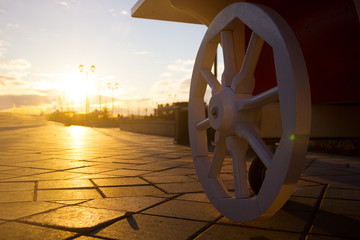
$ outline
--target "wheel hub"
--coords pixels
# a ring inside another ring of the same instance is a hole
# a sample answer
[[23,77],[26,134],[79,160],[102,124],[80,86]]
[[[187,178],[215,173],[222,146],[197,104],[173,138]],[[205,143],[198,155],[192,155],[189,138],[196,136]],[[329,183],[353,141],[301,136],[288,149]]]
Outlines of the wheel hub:
[[211,116],[215,119],[217,119],[218,115],[218,107],[217,106],[213,106],[210,111],[211,112]]
[[234,135],[234,130],[236,111],[236,99],[234,94],[230,87],[225,87],[216,94],[214,94],[210,100],[209,107],[209,118],[211,127],[218,131],[225,136]]

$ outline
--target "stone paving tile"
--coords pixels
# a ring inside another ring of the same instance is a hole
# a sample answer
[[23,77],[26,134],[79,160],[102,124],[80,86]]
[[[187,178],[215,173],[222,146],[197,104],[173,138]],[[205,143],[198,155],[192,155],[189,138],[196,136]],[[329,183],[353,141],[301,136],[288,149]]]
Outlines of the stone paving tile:
[[[120,158],[116,157],[115,158],[111,158],[107,159],[110,160],[112,164],[119,164],[136,165],[141,165],[154,162],[155,160],[151,158],[152,159],[138,158],[132,158],[131,160],[124,158]],[[128,155],[134,157],[132,156],[134,155],[130,154]],[[124,153],[121,153],[121,155],[124,155]],[[108,167],[108,164],[104,164],[107,165]]]
[[77,205],[81,203],[83,203],[91,200],[86,199],[88,200],[70,200],[50,201],[48,202],[58,203],[64,205]]
[[141,185],[145,184],[148,185],[149,183],[137,177],[124,177],[122,178],[115,178],[97,179],[93,179],[94,182],[99,186],[113,186],[130,185]]
[[9,191],[13,190],[17,191],[32,190],[34,189],[34,183],[32,182],[15,182],[17,183],[11,182],[0,182],[0,192],[5,191]]
[[43,212],[64,206],[62,204],[45,202],[20,202],[22,203],[17,202],[19,203],[0,203],[0,219],[11,220],[12,220],[24,217]]
[[353,189],[347,189],[335,188],[329,187],[331,188],[327,189],[326,196],[326,198],[333,198],[353,200],[360,200],[360,188],[359,190]]
[[347,175],[347,173],[340,169],[328,169],[310,168],[305,171],[302,172],[302,174],[304,174],[314,176],[342,176]]
[[311,198],[291,197],[285,205],[274,216],[257,219],[249,222],[244,223],[240,223],[234,222],[224,217],[220,222],[221,223],[243,226],[273,230],[284,231],[288,231],[302,233],[304,229],[314,210],[314,207],[316,203],[316,199]]
[[96,208],[100,208],[114,210],[120,210],[128,212],[137,212],[154,205],[165,200],[165,198],[153,197],[141,196],[135,196],[137,197],[132,197],[110,198],[97,199],[89,201],[88,201],[79,205],[79,206],[83,206]]
[[353,167],[351,166],[356,166],[360,167],[359,159],[355,157],[345,156],[340,156],[324,154],[325,155],[317,154],[315,156],[314,154],[314,159],[316,159],[316,163],[319,162],[320,164],[324,163],[335,164],[339,166],[341,165],[345,165],[346,168]]
[[11,179],[15,177],[16,177],[16,175],[12,175],[4,173],[0,173],[0,180],[2,181],[6,181],[7,179]]
[[305,179],[300,178],[297,183],[296,188],[306,187],[313,186],[318,186],[322,184],[320,183],[309,181]]
[[[8,166],[0,166],[0,173],[2,173],[6,171],[18,169],[18,167]],[[0,160],[2,164],[4,163],[1,158]]]
[[117,160],[110,158],[111,162],[97,162],[100,164],[95,166],[78,169],[72,170],[73,171],[84,169],[86,170],[87,168],[94,169],[94,170],[99,169],[108,171],[120,169],[131,169],[131,166],[141,166],[145,164],[141,163],[133,163],[134,160],[131,160],[127,162],[113,162]]
[[163,170],[180,166],[184,165],[183,163],[173,162],[164,163],[160,162],[161,163],[156,162],[154,163],[150,163],[142,165],[126,167],[128,169],[132,169],[150,171],[159,171]]
[[288,212],[297,211],[308,212],[312,212],[316,203],[317,199],[316,198],[302,197],[295,197],[293,196],[289,198],[289,199],[282,208],[284,210]]
[[[161,172],[162,175],[185,175],[196,174],[196,172],[194,168],[193,169],[178,167],[180,168],[172,169],[164,171]],[[149,175],[144,175],[144,176],[148,176]],[[152,174],[148,174],[150,175]]]
[[77,238],[75,238],[73,239],[80,240],[95,240],[104,239],[102,238],[93,237],[89,236],[81,236]]
[[311,233],[320,233],[324,234],[346,236],[351,237],[355,237],[360,235],[360,201],[347,200],[329,199],[324,199],[323,203],[320,208],[314,220],[314,226],[312,229]]
[[324,199],[320,209],[321,210],[327,211],[336,214],[352,215],[356,216],[360,216],[360,201],[345,200],[333,199]]
[[344,240],[344,238],[343,237],[339,237],[327,236],[321,235],[309,234],[306,239],[309,240]]
[[360,189],[360,174],[356,174],[358,175],[335,176],[312,176],[302,175],[302,179],[303,178],[307,180],[316,182],[324,184],[328,184],[333,187],[336,188],[343,188]]
[[210,203],[210,202],[207,197],[205,193],[187,193],[189,194],[184,194],[176,199],[182,200],[197,201],[202,202],[206,202]]
[[154,216],[145,215],[141,214],[137,214],[125,219],[121,220],[102,230],[95,234],[94,236],[108,237],[114,239],[127,239],[131,240],[136,239],[153,240],[164,239],[181,240],[186,239],[200,229],[207,223],[186,220]]
[[9,170],[5,173],[17,176],[27,175],[31,175],[43,173],[49,172],[49,170],[40,169],[28,168],[18,168],[13,170]]
[[183,164],[181,167],[182,168],[195,169],[194,166],[194,164],[192,160],[190,163]]
[[307,180],[324,184],[329,184],[333,187],[340,188],[356,188],[360,189],[360,174],[357,174],[353,173],[351,174],[332,176],[331,175],[325,176],[327,175],[321,176],[315,176],[303,174],[301,174],[301,177]]
[[272,230],[283,231],[288,231],[302,233],[307,223],[307,221],[311,215],[311,212],[305,212],[297,211],[287,212],[283,210],[279,210],[274,216],[266,218],[262,218],[254,220],[249,222],[243,223],[237,223],[225,218],[220,221],[220,223],[225,223],[243,226],[250,227],[266,229]]
[[114,197],[133,196],[150,196],[161,195],[165,193],[161,191],[160,190],[152,186],[131,186],[129,187],[102,187],[100,188],[103,193],[108,197]]
[[76,200],[87,199],[102,198],[102,197],[99,193],[99,192],[94,189],[68,189],[64,190],[38,190],[37,193],[37,200],[40,201],[44,201],[63,200]]
[[91,163],[86,162],[82,161],[75,161],[60,159],[52,159],[50,160],[35,161],[18,163],[12,164],[15,166],[31,168],[38,168],[39,170],[43,169],[52,170],[63,170],[81,167],[90,166],[91,166]]
[[313,226],[310,233],[313,234],[323,234],[333,236],[338,236],[344,238],[352,238],[357,239],[360,234],[360,216],[349,215],[339,214],[334,213],[325,211],[319,211],[316,215],[315,220],[314,218]]
[[38,183],[38,189],[48,189],[67,188],[71,188],[90,187],[94,187],[94,185],[88,180],[83,180],[73,179],[71,180],[58,180],[40,181]]
[[46,240],[63,239],[74,236],[76,234],[72,232],[55,229],[48,228],[26,224],[14,222],[11,222],[0,225],[0,239],[3,240],[32,240],[37,239]]
[[278,240],[276,239],[298,240],[301,234],[296,233],[292,233],[275,231],[258,229],[241,227],[239,226],[229,226],[216,224],[212,226],[202,234],[195,238],[197,240],[216,240],[220,239],[225,240],[229,239],[256,240]]
[[118,177],[120,176],[113,174],[115,175],[108,174],[110,175],[100,174],[83,174],[83,175],[76,178],[77,179],[87,179],[85,180],[94,179],[92,180],[97,179],[112,178]]
[[142,175],[148,173],[149,173],[149,171],[135,170],[119,169],[118,170],[114,170],[102,173],[103,175],[120,176],[137,176]]
[[84,176],[84,174],[67,172],[68,171],[58,171],[54,172],[48,173],[33,175],[32,176],[18,177],[10,180],[15,181],[33,181],[52,180],[57,180],[74,179],[79,178]]
[[34,223],[44,224],[52,226],[57,226],[72,229],[84,229],[90,228],[113,219],[119,218],[124,216],[125,212],[121,211],[117,211],[105,209],[98,209],[86,207],[72,206],[68,206],[66,207],[60,208],[52,211],[24,218],[21,220],[24,221]]
[[294,191],[293,190],[292,196],[303,197],[313,197],[317,198],[320,194],[323,187],[321,185],[317,185],[315,186],[297,186]]
[[219,212],[209,203],[179,200],[172,200],[147,210],[143,213],[165,216],[180,218],[190,219],[204,221],[214,221],[217,217],[221,216]]
[[70,170],[67,171],[74,173],[91,174],[99,174],[113,170],[115,169],[111,168],[101,167],[96,166],[93,166],[89,167],[83,167]]
[[177,183],[192,182],[195,180],[191,177],[178,175],[174,176],[170,175],[152,176],[145,175],[143,178],[153,183]]
[[33,191],[2,191],[4,192],[0,192],[0,203],[3,202],[20,202],[29,201],[33,201],[34,195]]
[[175,193],[194,192],[202,192],[203,190],[200,183],[198,182],[186,182],[182,183],[168,183],[156,184],[156,186],[164,190],[169,193]]

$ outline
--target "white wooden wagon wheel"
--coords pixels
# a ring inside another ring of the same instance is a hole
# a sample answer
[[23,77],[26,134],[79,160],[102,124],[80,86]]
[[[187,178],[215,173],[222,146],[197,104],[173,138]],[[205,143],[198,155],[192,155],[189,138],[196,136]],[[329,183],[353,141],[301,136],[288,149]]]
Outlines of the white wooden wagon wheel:
[[[270,216],[276,213],[289,198],[296,184],[303,165],[310,131],[311,107],[310,92],[307,71],[300,47],[292,31],[285,21],[276,13],[267,7],[248,3],[234,3],[223,10],[214,18],[207,31],[200,46],[194,67],[191,83],[189,105],[189,130],[192,153],[198,177],[209,199],[216,209],[229,219],[241,222],[249,221],[262,216]],[[281,115],[282,129],[280,141],[276,151],[272,153],[261,138],[259,133],[258,118],[259,112],[262,106],[275,101],[279,101]],[[273,49],[277,86],[271,89],[254,96],[252,94],[255,83],[254,72],[264,42],[268,43]],[[248,188],[245,156],[249,143],[268,170],[258,194],[250,198]],[[235,196],[229,192],[221,180],[220,175],[224,158],[229,151],[233,163],[234,185]],[[224,72],[220,83],[211,72],[214,57],[219,43],[221,44],[224,58]],[[212,159],[208,158],[208,146],[206,136],[206,130],[211,127],[216,130],[215,139],[216,144]],[[241,33],[245,24],[252,32],[247,49],[241,53],[244,48],[244,40],[236,34]],[[204,97],[207,85],[211,88],[212,94],[209,104],[208,119],[204,110]]]

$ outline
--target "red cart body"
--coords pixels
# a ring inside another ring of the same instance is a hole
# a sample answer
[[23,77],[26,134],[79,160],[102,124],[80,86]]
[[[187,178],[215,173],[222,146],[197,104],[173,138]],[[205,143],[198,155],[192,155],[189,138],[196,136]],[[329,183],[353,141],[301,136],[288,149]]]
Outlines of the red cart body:
[[[360,28],[359,20],[353,0],[343,1],[313,1],[309,0],[301,1],[292,1],[274,0],[270,1],[262,0],[251,1],[252,2],[262,4],[270,7],[280,14],[287,22],[295,33],[303,52],[309,75],[311,91],[312,103],[331,104],[356,104],[360,103]],[[272,52],[269,46],[266,46],[260,59],[256,73],[256,82],[255,94],[263,91],[275,86],[276,82],[273,64]]]

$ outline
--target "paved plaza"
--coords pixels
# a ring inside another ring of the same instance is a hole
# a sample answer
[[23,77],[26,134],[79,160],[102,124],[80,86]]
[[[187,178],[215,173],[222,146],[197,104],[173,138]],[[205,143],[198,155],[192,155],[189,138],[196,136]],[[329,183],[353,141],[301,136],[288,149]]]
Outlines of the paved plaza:
[[[226,219],[209,203],[199,183],[193,166],[190,148],[173,144],[173,138],[145,135],[132,133],[113,128],[92,128],[77,126],[66,127],[61,124],[46,121],[42,118],[1,114],[0,119],[0,206],[0,239],[75,239],[79,240],[92,239],[245,239],[253,240],[282,239],[334,240],[339,239],[360,239],[360,158],[308,153],[298,185],[286,205],[273,217],[240,224]],[[230,175],[231,160],[226,158],[223,175]]]

